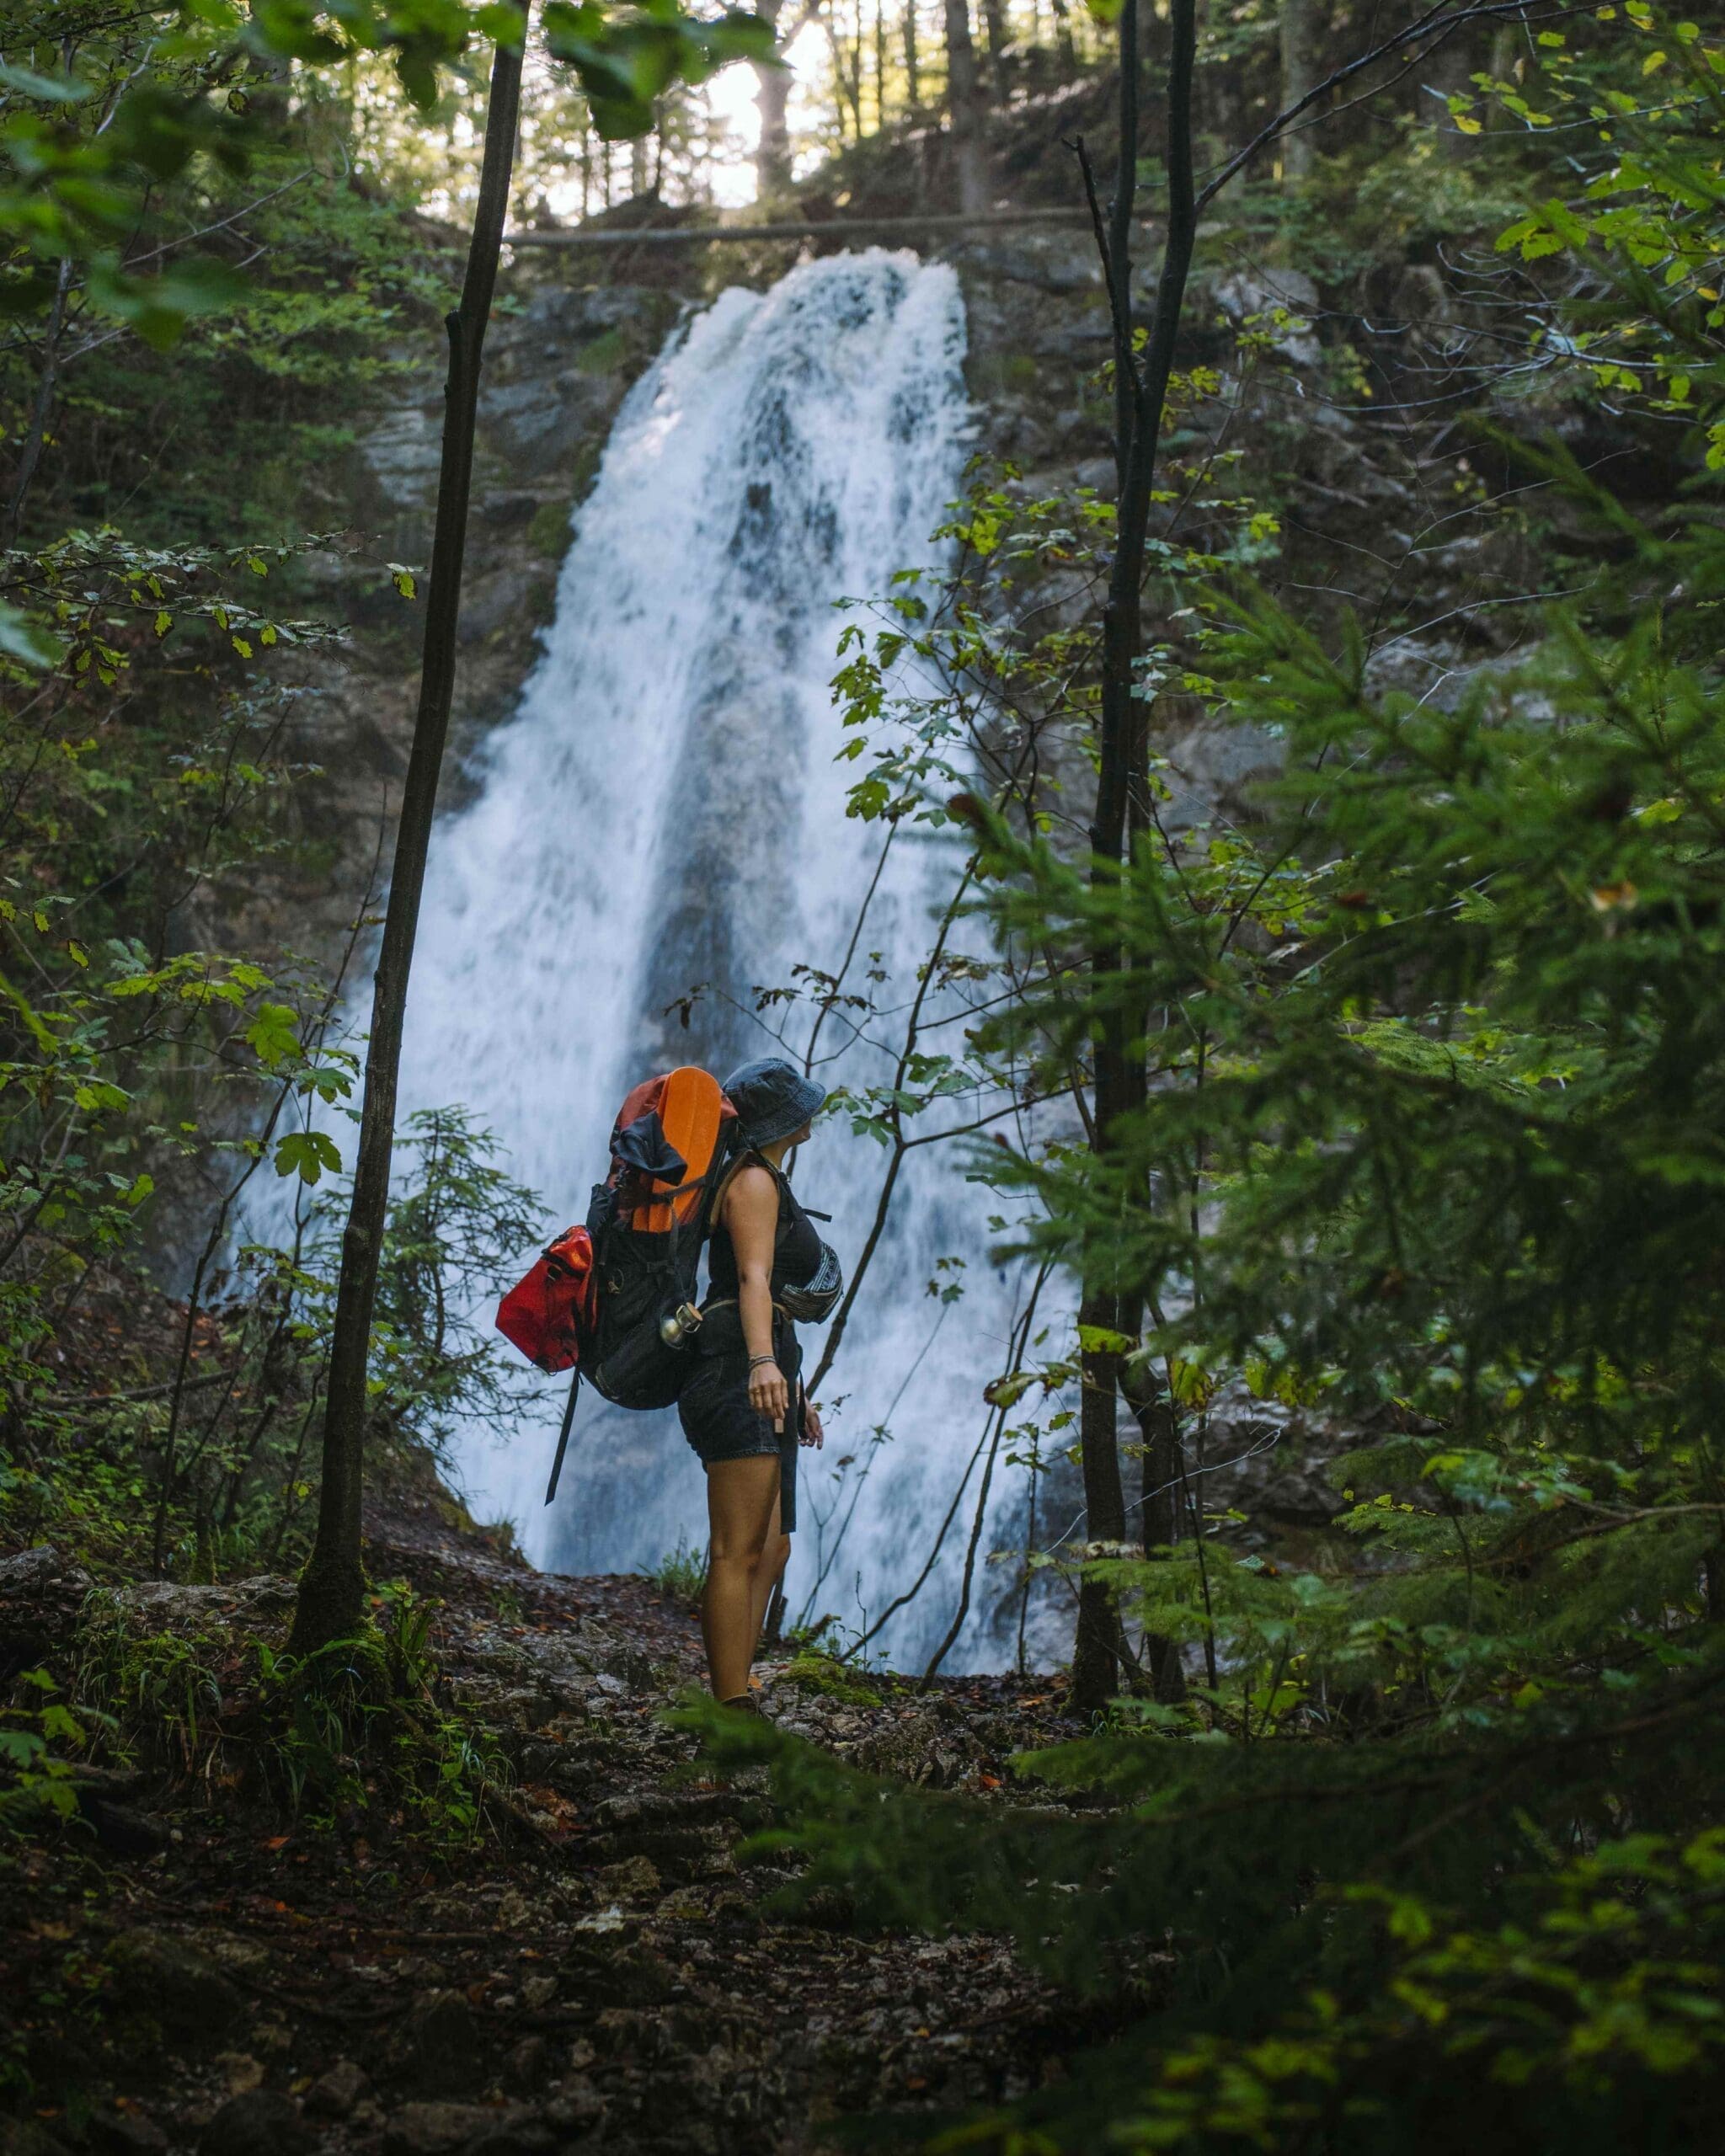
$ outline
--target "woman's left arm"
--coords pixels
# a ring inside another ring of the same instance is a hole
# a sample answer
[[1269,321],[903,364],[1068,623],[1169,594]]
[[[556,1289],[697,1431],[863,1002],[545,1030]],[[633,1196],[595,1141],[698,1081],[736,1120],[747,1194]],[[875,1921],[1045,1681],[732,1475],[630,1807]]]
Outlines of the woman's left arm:
[[805,1388],[799,1377],[798,1388],[802,1407],[800,1442],[804,1445],[821,1449],[824,1445],[824,1428],[820,1413],[814,1402],[809,1400]]

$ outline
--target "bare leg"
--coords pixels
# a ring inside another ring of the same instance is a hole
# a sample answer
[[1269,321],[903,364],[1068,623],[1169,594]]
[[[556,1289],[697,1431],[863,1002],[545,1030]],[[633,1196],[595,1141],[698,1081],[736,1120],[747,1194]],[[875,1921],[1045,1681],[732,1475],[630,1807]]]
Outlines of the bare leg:
[[713,1694],[722,1700],[744,1694],[766,1602],[757,1599],[756,1577],[777,1516],[780,1466],[775,1453],[713,1464],[707,1469],[710,1534],[708,1580],[702,1604],[703,1630]]
[[751,1604],[753,1615],[752,1646],[758,1648],[774,1588],[782,1573],[791,1550],[790,1538],[782,1532],[780,1523],[780,1498],[776,1492],[766,1537],[756,1564]]

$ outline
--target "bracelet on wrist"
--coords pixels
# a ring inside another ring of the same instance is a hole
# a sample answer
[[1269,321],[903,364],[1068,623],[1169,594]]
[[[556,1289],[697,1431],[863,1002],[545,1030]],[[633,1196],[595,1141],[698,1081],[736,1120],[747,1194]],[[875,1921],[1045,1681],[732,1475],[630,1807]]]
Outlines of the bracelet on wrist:
[[768,1353],[751,1357],[749,1364],[750,1370],[763,1364],[776,1364],[776,1354]]

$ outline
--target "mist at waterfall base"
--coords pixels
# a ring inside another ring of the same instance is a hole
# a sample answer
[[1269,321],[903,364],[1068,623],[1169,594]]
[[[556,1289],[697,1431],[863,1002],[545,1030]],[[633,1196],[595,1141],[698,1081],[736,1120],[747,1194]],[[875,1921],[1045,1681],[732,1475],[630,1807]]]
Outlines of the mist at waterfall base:
[[[841,599],[884,594],[895,569],[936,558],[930,536],[959,491],[972,425],[963,379],[964,312],[952,269],[874,249],[804,264],[766,293],[731,289],[680,329],[626,403],[575,526],[552,627],[514,719],[491,738],[474,772],[477,798],[437,827],[415,960],[403,1078],[402,1111],[461,1101],[502,1141],[511,1172],[542,1194],[557,1227],[584,1216],[617,1103],[638,1077],[686,1061],[718,1072],[778,1044],[799,1059],[814,1014],[808,1001],[756,1011],[756,986],[788,982],[798,960],[836,973],[881,852],[885,827],[847,818],[840,721],[830,696]],[[791,1613],[861,1628],[920,1572],[987,1416],[981,1387],[1002,1370],[1024,1278],[989,1262],[991,1193],[964,1181],[957,1150],[932,1145],[912,1154],[825,1394],[827,1446],[800,1454],[799,1523],[787,1585]],[[653,1566],[682,1540],[705,1545],[705,1479],[671,1412],[622,1412],[584,1387],[556,1505],[542,1499],[565,1385],[536,1382],[510,1442],[476,1431],[459,1439],[457,1473],[478,1515],[511,1519],[535,1562],[584,1574]],[[884,1006],[906,1006],[956,868],[948,840],[903,826],[868,910],[856,965]],[[796,1163],[798,1195],[834,1215],[828,1235],[850,1267],[866,1236],[889,1155],[874,1139],[829,1120]],[[1016,1580],[987,1553],[1023,1536],[1023,1473],[999,1469],[979,1551],[971,1617],[947,1666],[998,1666],[1017,1623]],[[873,1646],[900,1667],[916,1667],[943,1636],[955,1611],[980,1469],[929,1581]],[[817,1075],[828,1085],[885,1082],[901,1018],[858,1040],[836,1013],[822,1029]],[[926,1291],[939,1257],[963,1258],[964,1295],[948,1309]],[[811,1370],[821,1335],[804,1334]]]

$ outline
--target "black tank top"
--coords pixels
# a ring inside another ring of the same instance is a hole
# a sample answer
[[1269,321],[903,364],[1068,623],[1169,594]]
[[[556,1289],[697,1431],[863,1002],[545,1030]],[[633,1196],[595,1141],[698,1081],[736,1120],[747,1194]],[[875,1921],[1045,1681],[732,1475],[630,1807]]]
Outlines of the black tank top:
[[[787,1284],[799,1284],[811,1278],[820,1260],[822,1244],[818,1230],[796,1199],[785,1175],[757,1153],[745,1155],[746,1163],[767,1168],[778,1186],[779,1204],[773,1261],[770,1278],[771,1294],[775,1300]],[[737,1261],[730,1234],[722,1222],[713,1227],[708,1251],[708,1298],[713,1301],[735,1299],[739,1286]]]

